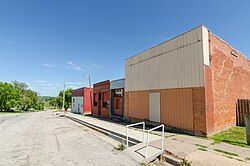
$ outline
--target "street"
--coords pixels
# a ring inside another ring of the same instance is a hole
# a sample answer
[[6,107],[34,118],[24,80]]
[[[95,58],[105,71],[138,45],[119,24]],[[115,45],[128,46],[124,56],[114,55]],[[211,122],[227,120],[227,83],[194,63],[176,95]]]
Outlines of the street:
[[0,165],[61,165],[127,165],[140,165],[129,157],[113,148],[115,147],[106,140],[105,142],[106,136],[102,135],[98,136],[98,134],[88,128],[82,126],[66,118],[56,116],[49,111],[43,111],[45,112],[27,113],[18,115],[4,116],[0,115]]

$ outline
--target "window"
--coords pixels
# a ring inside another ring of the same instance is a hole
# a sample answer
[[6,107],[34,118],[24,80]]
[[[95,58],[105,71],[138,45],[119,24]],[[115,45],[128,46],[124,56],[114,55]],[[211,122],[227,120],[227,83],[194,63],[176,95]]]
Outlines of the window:
[[94,98],[93,96],[94,100],[94,106],[97,106],[97,101],[96,96],[97,96],[95,92],[94,94]]

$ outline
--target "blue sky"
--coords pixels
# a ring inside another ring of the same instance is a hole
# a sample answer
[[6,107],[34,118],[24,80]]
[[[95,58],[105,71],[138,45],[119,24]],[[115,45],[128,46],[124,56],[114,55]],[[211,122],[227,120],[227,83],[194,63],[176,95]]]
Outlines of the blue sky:
[[197,26],[203,24],[211,31],[226,41],[239,50],[248,57],[250,56],[250,49],[249,45],[250,41],[250,1],[246,0],[236,1],[229,0],[213,1],[184,1],[178,0],[174,1],[160,0],[107,0],[103,1],[91,0],[21,0],[0,0],[0,81],[10,82],[14,79],[28,83],[31,89],[38,91],[40,95],[45,95],[56,96],[63,87],[63,82],[67,80],[67,87],[75,88],[88,85],[88,80],[82,77],[83,74],[90,74],[92,83],[108,79],[115,79],[124,77],[124,59]]

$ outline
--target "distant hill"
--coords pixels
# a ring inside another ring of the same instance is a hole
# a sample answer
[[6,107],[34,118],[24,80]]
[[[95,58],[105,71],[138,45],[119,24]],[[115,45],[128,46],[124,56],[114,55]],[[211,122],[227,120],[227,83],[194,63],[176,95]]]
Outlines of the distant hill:
[[48,96],[40,96],[38,97],[42,98],[45,102],[53,99],[56,97]]

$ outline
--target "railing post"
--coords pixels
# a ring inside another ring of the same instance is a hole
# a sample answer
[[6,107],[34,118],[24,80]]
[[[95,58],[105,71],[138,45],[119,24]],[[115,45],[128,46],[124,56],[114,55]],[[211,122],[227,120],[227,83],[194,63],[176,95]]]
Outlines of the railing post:
[[128,138],[128,127],[126,125],[126,147],[128,148],[129,147]]
[[143,126],[143,134],[142,132],[143,136],[143,142],[145,142],[145,133],[144,135],[145,129],[145,122],[140,122],[136,123],[124,126],[126,127],[126,147],[128,148],[129,147],[129,143],[128,130],[129,127],[138,125],[142,124]]
[[146,147],[145,158],[147,158],[147,157],[148,153],[147,155],[148,150],[148,146],[149,138],[149,131],[147,132],[147,136]]
[[145,133],[144,135],[145,129],[145,121],[143,124],[143,142],[145,142]]
[[163,124],[162,131],[162,150],[164,150],[164,126]]

